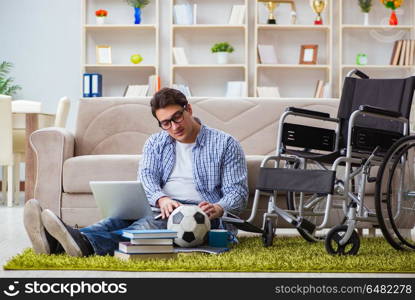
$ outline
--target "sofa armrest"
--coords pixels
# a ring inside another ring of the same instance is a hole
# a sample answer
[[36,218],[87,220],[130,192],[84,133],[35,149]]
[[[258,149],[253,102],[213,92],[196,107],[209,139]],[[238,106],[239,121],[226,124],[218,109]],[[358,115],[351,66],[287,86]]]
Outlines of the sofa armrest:
[[32,133],[30,137],[30,143],[35,154],[36,168],[36,176],[34,196],[40,203],[43,208],[47,208],[53,211],[56,215],[61,216],[62,175],[63,165],[64,161],[74,155],[74,145],[75,143],[73,134],[63,128],[50,127],[38,130]]

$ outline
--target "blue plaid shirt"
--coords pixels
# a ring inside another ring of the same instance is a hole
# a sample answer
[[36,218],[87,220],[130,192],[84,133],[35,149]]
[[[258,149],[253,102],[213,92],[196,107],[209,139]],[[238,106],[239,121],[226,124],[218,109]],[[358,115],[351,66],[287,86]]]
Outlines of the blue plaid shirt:
[[[196,189],[204,201],[221,205],[225,210],[238,215],[246,206],[248,194],[247,173],[247,166],[244,153],[239,143],[230,135],[218,130],[201,125],[200,131],[196,139],[194,147],[192,151],[193,155],[192,159],[193,163],[193,176]],[[175,165],[176,153],[175,141],[165,130],[161,132],[151,135],[144,145],[143,155],[138,174],[139,180],[143,183],[144,189],[151,205],[155,206],[156,201],[160,198],[169,195],[164,194],[162,190],[172,172]]]

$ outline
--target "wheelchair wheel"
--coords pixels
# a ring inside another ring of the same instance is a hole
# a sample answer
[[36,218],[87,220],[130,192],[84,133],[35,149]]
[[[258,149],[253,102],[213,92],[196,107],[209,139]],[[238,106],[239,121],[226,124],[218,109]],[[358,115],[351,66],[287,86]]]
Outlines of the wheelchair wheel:
[[401,139],[394,144],[386,154],[377,176],[375,199],[375,206],[380,228],[386,240],[390,243],[392,247],[398,250],[410,249],[415,250],[415,241],[411,236],[411,230],[415,225],[415,186],[414,182],[415,178],[414,168],[415,158],[415,136],[408,136]]
[[[311,243],[318,242],[322,242],[325,240],[325,236],[320,232],[316,231],[312,234],[305,230],[301,228],[297,228],[297,230],[301,236],[303,238],[307,241]],[[287,204],[287,208],[290,210],[298,210],[298,205],[297,207],[295,196],[299,197],[299,193],[289,192],[287,192],[286,197]],[[314,224],[316,224],[318,220],[321,217],[306,216],[308,217],[303,217]],[[313,208],[314,213],[321,209],[319,208],[321,207],[317,206]]]
[[273,242],[273,239],[275,235],[275,229],[273,225],[273,221],[269,219],[268,218],[265,222],[264,231],[262,235],[262,239],[264,247],[268,247],[272,246]]
[[360,247],[360,239],[356,231],[354,230],[349,240],[343,245],[338,244],[345,234],[347,230],[347,225],[338,225],[331,229],[328,233],[325,242],[325,247],[327,252],[332,255],[356,255]]

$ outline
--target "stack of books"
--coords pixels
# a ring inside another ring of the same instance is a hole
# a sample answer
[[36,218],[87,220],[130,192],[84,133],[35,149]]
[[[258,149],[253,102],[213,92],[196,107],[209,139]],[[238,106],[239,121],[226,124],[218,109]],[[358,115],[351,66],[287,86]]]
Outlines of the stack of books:
[[177,258],[177,254],[174,250],[173,241],[177,236],[177,232],[175,231],[164,229],[158,230],[123,230],[122,235],[131,240],[128,242],[119,242],[119,249],[115,251],[114,256],[122,259],[131,260],[160,259]]
[[412,65],[414,64],[415,40],[397,40],[395,42],[390,61],[390,65],[397,66],[403,66]]

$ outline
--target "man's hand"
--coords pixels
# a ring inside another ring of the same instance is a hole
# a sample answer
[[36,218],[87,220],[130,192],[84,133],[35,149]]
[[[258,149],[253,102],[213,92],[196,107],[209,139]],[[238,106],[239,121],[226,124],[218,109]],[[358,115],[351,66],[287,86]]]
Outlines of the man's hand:
[[214,204],[204,201],[198,205],[208,216],[210,220],[214,219],[219,218],[223,215],[224,211],[224,209],[218,204]]
[[168,197],[162,197],[157,200],[157,203],[161,210],[162,219],[168,218],[173,211],[173,210],[181,205],[179,202],[173,200]]

